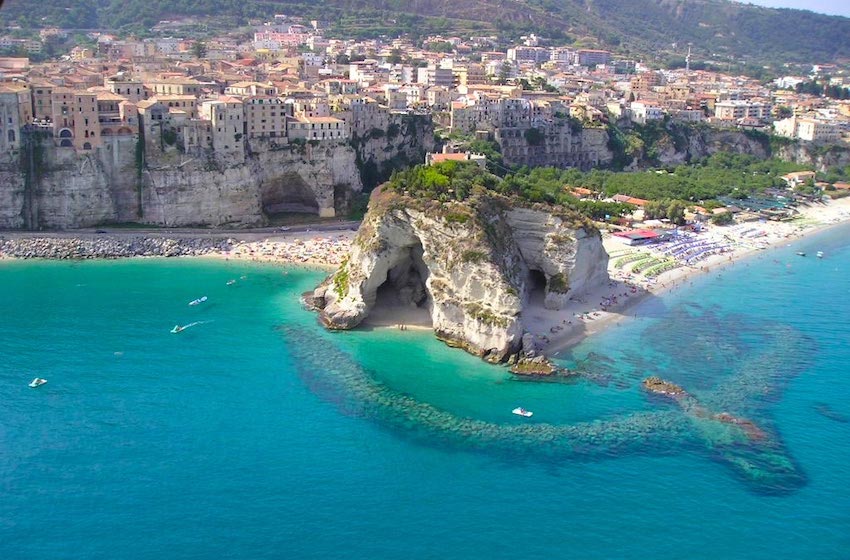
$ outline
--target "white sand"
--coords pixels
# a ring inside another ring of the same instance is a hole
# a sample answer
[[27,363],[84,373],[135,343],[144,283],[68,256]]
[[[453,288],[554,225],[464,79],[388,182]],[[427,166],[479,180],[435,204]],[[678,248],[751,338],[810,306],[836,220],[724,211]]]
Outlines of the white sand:
[[[715,271],[720,267],[731,264],[760,250],[787,245],[790,241],[838,223],[850,220],[850,197],[827,203],[799,208],[801,217],[789,222],[757,222],[722,227],[710,225],[699,235],[700,240],[729,244],[729,252],[711,256],[691,266],[685,265],[663,273],[653,280],[632,272],[630,263],[618,269],[615,264],[619,257],[613,255],[609,262],[609,272],[612,282],[574,300],[563,310],[555,311],[543,309],[540,305],[529,306],[524,312],[526,330],[535,335],[535,340],[544,353],[553,354],[576,344],[584,338],[634,315],[632,308],[647,297],[678,288],[691,280],[694,275]],[[603,242],[608,252],[615,255],[628,251],[644,251],[659,257],[667,257],[653,246],[629,247],[606,232],[603,236]],[[740,233],[751,229],[751,238]],[[612,303],[616,295],[616,304],[603,307],[603,303]]]

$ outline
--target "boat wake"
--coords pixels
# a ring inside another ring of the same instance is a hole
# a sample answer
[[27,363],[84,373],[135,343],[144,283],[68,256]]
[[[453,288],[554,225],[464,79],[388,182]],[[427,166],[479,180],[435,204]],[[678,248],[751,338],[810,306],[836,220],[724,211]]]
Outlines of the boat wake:
[[183,331],[187,329],[195,326],[213,322],[213,319],[208,321],[196,321],[182,326],[176,325],[170,332],[175,334]]

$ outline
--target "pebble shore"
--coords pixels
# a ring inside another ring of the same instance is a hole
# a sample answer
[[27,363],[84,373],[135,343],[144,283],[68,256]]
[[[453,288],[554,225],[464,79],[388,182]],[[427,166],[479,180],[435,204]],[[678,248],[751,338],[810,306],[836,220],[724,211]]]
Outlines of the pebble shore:
[[123,237],[88,238],[82,237],[32,237],[0,238],[0,257],[23,259],[48,259],[67,260],[112,259],[134,257],[162,257],[199,256],[229,252],[234,245],[230,239],[198,238]]
[[229,237],[155,237],[140,235],[113,235],[93,236],[84,234],[77,236],[0,236],[0,259],[42,259],[65,260],[112,259],[139,257],[213,257],[238,260],[331,267],[338,266],[349,252],[352,234],[275,237],[256,240],[242,240]]

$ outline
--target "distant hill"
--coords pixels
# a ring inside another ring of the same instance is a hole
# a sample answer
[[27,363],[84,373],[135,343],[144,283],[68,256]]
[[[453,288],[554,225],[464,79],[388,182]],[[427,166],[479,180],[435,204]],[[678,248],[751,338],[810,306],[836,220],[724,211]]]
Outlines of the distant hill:
[[850,18],[823,15],[800,10],[766,8],[724,0],[281,0],[52,0],[48,2],[33,0],[6,0],[0,12],[0,19],[5,23],[16,20],[32,27],[46,23],[76,28],[100,28],[144,31],[160,20],[183,16],[214,16],[213,23],[236,25],[282,13],[332,22],[335,31],[356,37],[364,37],[405,32],[420,36],[430,33],[497,33],[509,39],[531,31],[561,41],[576,41],[578,45],[598,46],[637,56],[649,56],[662,59],[671,56],[683,57],[688,43],[692,43],[696,60],[712,57],[716,60],[746,58],[755,63],[810,62],[834,62],[841,56],[850,57]]

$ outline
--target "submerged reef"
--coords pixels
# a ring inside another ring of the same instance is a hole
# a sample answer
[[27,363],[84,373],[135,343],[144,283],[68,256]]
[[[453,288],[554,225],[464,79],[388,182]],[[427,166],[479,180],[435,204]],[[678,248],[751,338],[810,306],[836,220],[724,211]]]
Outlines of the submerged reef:
[[[302,380],[314,391],[347,413],[369,418],[419,443],[547,460],[594,460],[630,454],[665,454],[694,451],[724,465],[753,492],[784,495],[806,484],[806,475],[791,456],[774,426],[764,416],[765,397],[777,394],[788,380],[806,367],[800,358],[811,346],[811,340],[786,325],[758,325],[760,343],[758,351],[736,353],[742,359],[737,366],[716,376],[713,383],[697,391],[687,391],[682,385],[657,377],[646,378],[619,361],[615,369],[611,358],[596,355],[594,361],[612,382],[625,389],[640,378],[649,398],[657,400],[656,410],[625,413],[615,417],[571,424],[523,423],[496,423],[458,416],[388,388],[339,348],[307,328],[288,325],[280,329],[297,361]],[[756,327],[739,322],[725,331],[735,348]],[[688,311],[682,316],[672,313],[673,320],[690,318]],[[596,382],[581,371],[577,372],[581,379]]]

